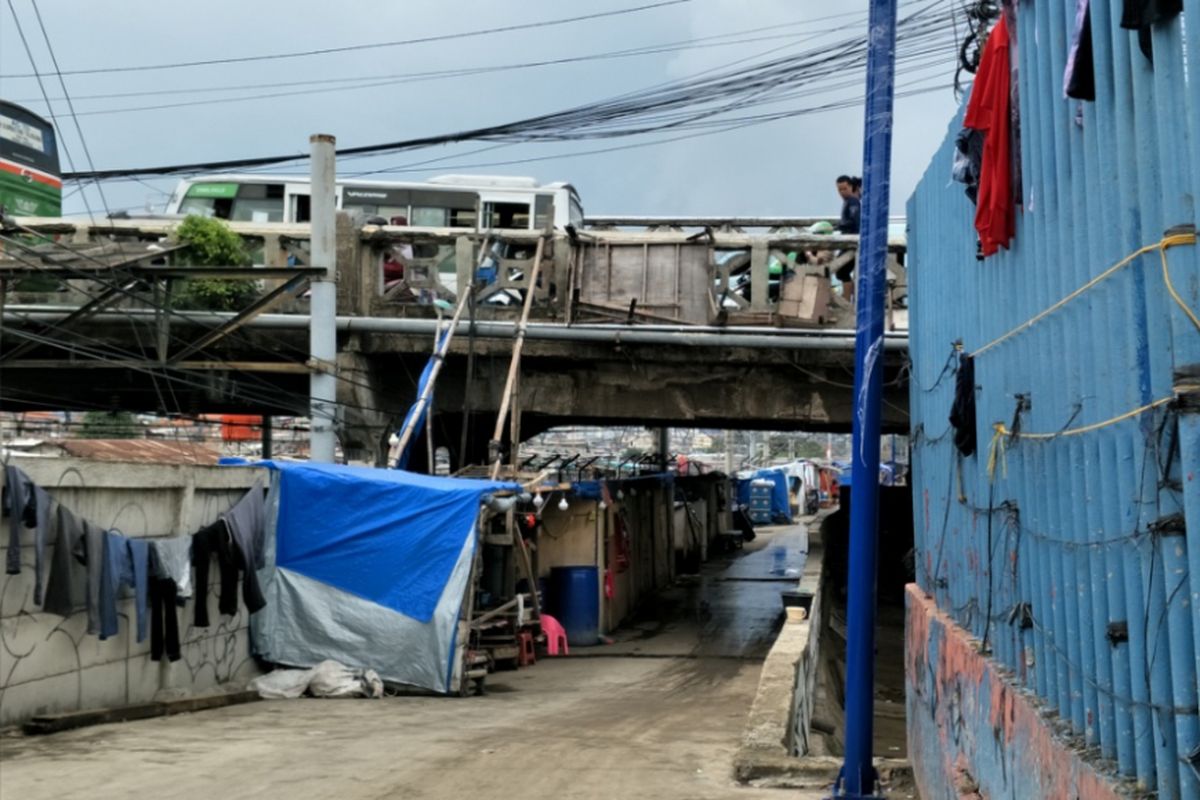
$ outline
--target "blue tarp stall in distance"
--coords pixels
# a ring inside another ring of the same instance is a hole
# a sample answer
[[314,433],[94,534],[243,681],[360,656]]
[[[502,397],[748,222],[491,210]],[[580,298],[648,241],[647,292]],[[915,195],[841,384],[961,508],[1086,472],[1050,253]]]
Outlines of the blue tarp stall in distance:
[[736,491],[738,505],[749,508],[751,485],[754,480],[762,479],[771,480],[774,485],[772,492],[771,507],[771,513],[772,521],[778,524],[791,524],[793,520],[791,509],[787,474],[781,469],[772,469],[768,468],[756,470],[748,479],[737,480]]
[[459,618],[473,559],[480,503],[486,495],[503,490],[520,490],[517,484],[419,475],[397,470],[309,463],[261,462],[273,470],[267,541],[267,567],[259,573],[268,605],[250,620],[254,653],[273,663],[307,667],[331,658],[351,666],[375,669],[384,680],[445,692],[451,690]]

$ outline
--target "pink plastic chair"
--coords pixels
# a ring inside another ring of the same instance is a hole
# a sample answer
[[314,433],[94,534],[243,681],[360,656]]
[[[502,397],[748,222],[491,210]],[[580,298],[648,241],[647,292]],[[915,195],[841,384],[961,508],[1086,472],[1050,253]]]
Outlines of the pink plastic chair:
[[546,637],[547,653],[552,656],[559,655],[559,649],[561,645],[563,655],[570,655],[565,630],[555,618],[543,613],[540,618],[541,628]]

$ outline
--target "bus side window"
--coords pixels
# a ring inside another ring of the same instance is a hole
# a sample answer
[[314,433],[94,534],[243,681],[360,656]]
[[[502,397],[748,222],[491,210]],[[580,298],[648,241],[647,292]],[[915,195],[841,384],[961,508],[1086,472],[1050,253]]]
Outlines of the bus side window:
[[553,195],[545,194],[538,194],[535,199],[534,229],[543,231],[548,229],[552,230],[554,226],[554,200]]
[[283,204],[284,188],[283,184],[242,184],[239,188],[233,211],[233,221],[261,222],[283,222],[284,210]]
[[525,203],[485,202],[483,213],[483,227],[489,229],[530,229],[530,206]]

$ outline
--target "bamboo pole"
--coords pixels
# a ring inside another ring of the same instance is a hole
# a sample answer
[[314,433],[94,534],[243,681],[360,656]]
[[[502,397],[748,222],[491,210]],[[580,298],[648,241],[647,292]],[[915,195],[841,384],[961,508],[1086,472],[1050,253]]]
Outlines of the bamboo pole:
[[521,316],[516,330],[514,348],[490,447],[489,457],[492,463],[490,473],[490,479],[497,480],[503,459],[500,452],[500,444],[512,399],[513,390],[517,379],[529,315],[532,306],[544,251],[545,237],[538,239],[533,266],[527,285],[527,292]]

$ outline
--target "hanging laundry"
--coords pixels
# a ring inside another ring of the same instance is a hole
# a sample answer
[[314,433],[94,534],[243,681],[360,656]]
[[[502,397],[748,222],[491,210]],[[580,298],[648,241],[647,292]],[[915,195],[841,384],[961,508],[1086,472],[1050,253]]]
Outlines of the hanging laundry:
[[995,254],[1002,246],[1006,248],[1015,234],[1011,139],[1009,43],[1006,18],[1002,15],[988,37],[968,103],[964,120],[964,126],[985,134],[975,225],[979,235],[984,257]]
[[193,588],[191,563],[192,536],[177,536],[176,537],[155,539],[150,541],[153,563],[157,565],[160,573],[159,577],[172,580],[176,587],[177,594],[181,601],[192,597]]
[[227,540],[229,535],[225,520],[219,519],[192,535],[192,559],[195,570],[194,583],[195,602],[194,607],[194,626],[207,628],[210,624],[208,609],[208,578],[213,558],[217,557],[219,573],[219,609],[222,614],[237,614],[237,569],[222,556],[222,540]]
[[222,615],[234,616],[238,611],[237,587],[239,572],[242,572],[242,590],[244,601],[250,613],[255,613],[266,605],[257,577],[257,571],[265,565],[264,543],[266,519],[263,482],[258,481],[233,507],[221,515],[220,519],[199,531],[192,538],[192,561],[195,568],[195,602],[194,623],[198,628],[210,625],[207,604],[208,577],[213,556],[216,555],[220,578],[218,609]]
[[[178,618],[178,607],[183,602],[178,595],[176,580],[171,576],[172,570],[162,559],[163,551],[170,552],[171,548],[161,548],[162,541],[153,541],[150,548],[150,581],[148,590],[150,610],[151,661],[160,661],[164,654],[173,662],[181,658]],[[185,564],[186,569],[190,572],[190,564]],[[190,547],[186,552],[190,554]]]
[[964,127],[957,136],[952,171],[952,179],[965,185],[965,193],[973,204],[977,203],[979,182],[982,166],[984,136],[981,132]]
[[1182,0],[1125,0],[1122,16],[1121,27],[1126,29],[1137,30],[1139,46],[1144,56],[1153,63],[1152,26],[1172,20],[1182,12]]
[[973,357],[964,353],[960,355],[956,378],[954,399],[950,411],[949,422],[955,429],[954,444],[961,454],[969,457],[977,451],[975,385]]
[[96,634],[100,632],[100,592],[104,570],[106,533],[104,529],[78,517],[67,508],[57,504],[54,514],[54,527],[57,533],[56,542],[47,582],[43,607],[45,611],[66,617],[84,608],[87,612],[87,633]]
[[21,570],[21,540],[23,528],[32,528],[34,532],[34,604],[41,604],[43,600],[45,561],[45,548],[49,534],[53,500],[45,490],[35,484],[24,471],[14,465],[5,465],[5,501],[3,505],[10,522],[10,534],[6,562],[7,574],[19,574]]
[[1076,10],[1073,36],[1064,73],[1064,97],[1090,101],[1095,101],[1095,74],[1092,47],[1090,12],[1090,0],[1076,0]]
[[104,567],[99,592],[100,640],[106,640],[119,632],[117,602],[122,589],[133,589],[136,611],[136,641],[140,643],[146,639],[149,620],[148,594],[149,574],[149,546],[146,540],[128,538],[115,531],[108,531],[104,541]]
[[[258,582],[257,571],[265,566],[264,553],[265,515],[264,486],[260,479],[234,506],[221,516],[227,526],[229,537],[220,541],[229,548],[223,555],[233,567],[243,572],[242,585],[244,602],[251,614],[262,609],[266,603]],[[222,613],[225,613],[225,595],[221,596]],[[236,596],[230,613],[236,613]]]

